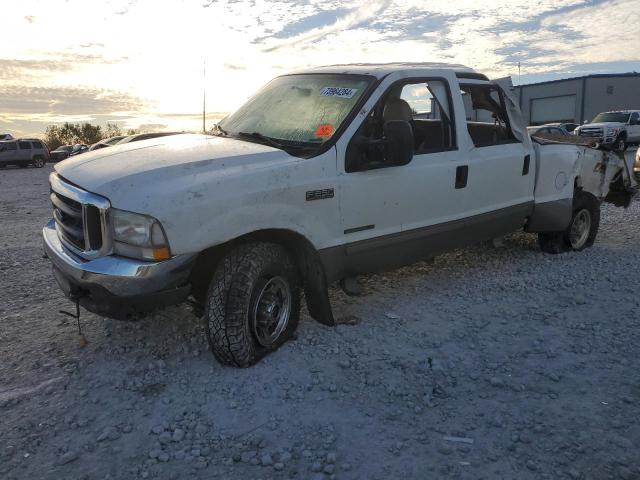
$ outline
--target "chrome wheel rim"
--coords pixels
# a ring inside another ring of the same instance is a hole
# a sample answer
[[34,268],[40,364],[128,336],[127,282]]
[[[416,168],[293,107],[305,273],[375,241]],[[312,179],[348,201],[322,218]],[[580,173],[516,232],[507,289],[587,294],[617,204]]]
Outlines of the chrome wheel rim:
[[291,290],[289,284],[285,278],[278,276],[270,279],[266,282],[257,296],[251,316],[253,332],[258,342],[263,346],[268,347],[274,344],[286,328],[291,313],[292,297]]
[[591,215],[589,211],[585,209],[581,209],[576,215],[570,229],[569,240],[573,249],[578,249],[584,246],[588,238],[591,226]]
[[40,159],[36,159],[35,162],[36,167],[40,168],[41,167],[43,166],[42,160]]

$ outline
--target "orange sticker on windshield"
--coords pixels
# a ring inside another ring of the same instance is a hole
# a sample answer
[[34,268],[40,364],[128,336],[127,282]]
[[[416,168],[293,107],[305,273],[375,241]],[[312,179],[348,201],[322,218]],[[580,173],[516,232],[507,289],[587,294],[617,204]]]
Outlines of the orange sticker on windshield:
[[333,133],[333,126],[330,124],[323,124],[318,126],[315,133],[316,137],[325,138],[326,138],[330,137]]

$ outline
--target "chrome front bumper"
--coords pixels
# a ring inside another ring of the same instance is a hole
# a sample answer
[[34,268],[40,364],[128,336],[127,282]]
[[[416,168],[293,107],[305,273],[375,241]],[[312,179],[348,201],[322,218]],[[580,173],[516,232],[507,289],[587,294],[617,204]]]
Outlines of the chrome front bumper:
[[168,260],[159,262],[148,262],[110,255],[88,260],[83,259],[75,255],[60,242],[53,218],[43,229],[43,245],[45,253],[52,262],[56,279],[67,296],[79,298],[88,309],[108,316],[120,306],[112,303],[133,301],[136,310],[141,310],[148,302],[150,307],[174,303],[184,300],[189,292],[188,280],[196,255],[178,255]]

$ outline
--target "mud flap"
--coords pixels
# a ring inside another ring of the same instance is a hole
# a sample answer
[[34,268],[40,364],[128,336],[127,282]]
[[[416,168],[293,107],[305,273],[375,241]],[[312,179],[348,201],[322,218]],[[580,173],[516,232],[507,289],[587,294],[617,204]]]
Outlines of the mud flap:
[[298,265],[302,266],[304,281],[304,290],[307,307],[309,314],[313,319],[326,326],[335,326],[336,323],[333,316],[332,309],[328,294],[328,285],[324,268],[315,250],[309,246],[296,249],[296,256],[298,260]]

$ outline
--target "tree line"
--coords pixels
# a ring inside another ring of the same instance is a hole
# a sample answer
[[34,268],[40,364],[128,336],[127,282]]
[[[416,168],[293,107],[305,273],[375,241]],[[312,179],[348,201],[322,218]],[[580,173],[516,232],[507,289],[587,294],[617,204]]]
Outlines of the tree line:
[[93,125],[89,123],[72,123],[66,122],[61,125],[48,125],[45,131],[44,140],[51,151],[62,145],[84,144],[89,145],[110,137],[124,135],[132,135],[139,132],[134,129],[128,129],[125,134],[117,124],[107,123],[105,128],[99,125]]

